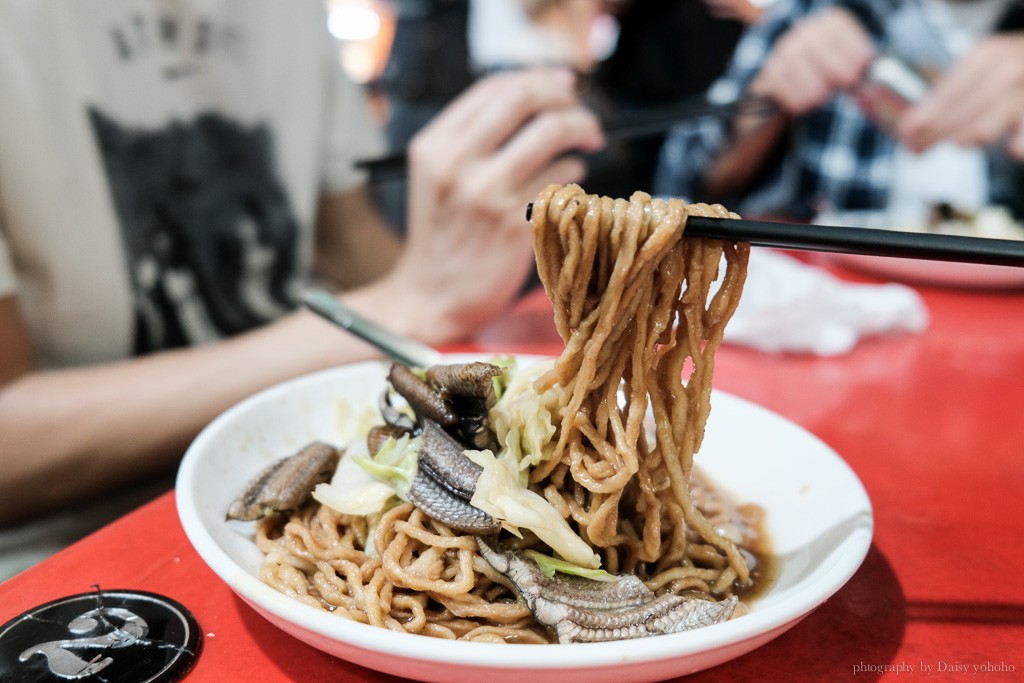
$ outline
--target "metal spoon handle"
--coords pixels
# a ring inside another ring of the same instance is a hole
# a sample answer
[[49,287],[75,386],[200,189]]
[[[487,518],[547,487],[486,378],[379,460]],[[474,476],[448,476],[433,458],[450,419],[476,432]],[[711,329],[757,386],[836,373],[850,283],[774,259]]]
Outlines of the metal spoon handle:
[[343,304],[332,294],[323,290],[314,288],[306,291],[301,301],[307,308],[372,345],[394,359],[409,366],[426,368],[441,362],[442,354],[437,350],[409,338],[398,335],[364,318]]

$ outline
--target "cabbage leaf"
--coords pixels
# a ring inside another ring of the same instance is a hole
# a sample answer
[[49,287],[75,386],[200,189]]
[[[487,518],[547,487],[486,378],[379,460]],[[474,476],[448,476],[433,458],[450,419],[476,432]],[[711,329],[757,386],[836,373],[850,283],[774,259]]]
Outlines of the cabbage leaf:
[[594,569],[582,567],[563,560],[551,557],[532,549],[528,549],[524,551],[527,556],[534,560],[543,574],[550,579],[556,572],[573,575],[604,582],[615,582],[618,578],[602,569]]
[[401,498],[406,499],[408,491],[417,472],[419,450],[422,437],[411,437],[407,434],[399,438],[389,437],[374,456],[358,453],[353,456],[356,463],[370,474],[374,479],[387,485]]
[[540,495],[528,489],[522,481],[518,462],[509,452],[497,457],[489,450],[478,451],[466,450],[465,455],[483,468],[470,504],[495,518],[508,530],[518,535],[520,527],[528,529],[566,561],[587,568],[595,569],[600,567],[599,557],[571,528],[556,509]]
[[360,452],[350,448],[342,459],[334,476],[329,484],[320,484],[313,490],[313,497],[319,502],[341,513],[366,516],[378,513],[389,507],[394,497],[405,498],[417,470],[419,439],[405,436],[399,439],[389,438],[373,458],[366,451]]
[[555,432],[553,409],[557,402],[557,390],[539,395],[534,388],[535,380],[552,368],[555,360],[545,360],[515,371],[490,414],[492,425],[503,453],[508,452],[516,459],[521,474],[520,480],[525,488],[527,471],[545,460],[553,448],[551,443]]

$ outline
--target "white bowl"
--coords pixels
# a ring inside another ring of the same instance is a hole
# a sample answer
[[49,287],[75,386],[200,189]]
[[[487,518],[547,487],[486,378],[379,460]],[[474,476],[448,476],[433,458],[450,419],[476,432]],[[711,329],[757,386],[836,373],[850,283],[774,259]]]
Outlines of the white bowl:
[[859,479],[835,452],[807,431],[768,410],[726,393],[715,392],[704,446],[697,457],[698,466],[742,502],[756,503],[767,511],[767,528],[779,559],[776,581],[745,617],[685,633],[599,644],[513,645],[458,642],[400,633],[353,622],[299,603],[262,583],[257,576],[261,555],[244,527],[224,522],[227,506],[250,477],[266,464],[316,439],[337,443],[341,439],[339,405],[372,408],[385,382],[387,363],[367,362],[316,373],[267,389],[229,409],[203,430],[187,451],[178,474],[176,496],[181,523],[194,548],[215,573],[260,614],[291,635],[323,651],[371,669],[424,681],[544,681],[586,680],[590,683],[662,680],[708,668],[744,654],[786,631],[839,589],[851,577],[866,555],[872,536],[873,519],[869,499]]

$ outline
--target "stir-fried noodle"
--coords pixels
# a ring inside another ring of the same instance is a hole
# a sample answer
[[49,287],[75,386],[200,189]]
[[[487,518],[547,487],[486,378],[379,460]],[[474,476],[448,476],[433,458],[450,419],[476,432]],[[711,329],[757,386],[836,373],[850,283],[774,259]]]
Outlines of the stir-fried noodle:
[[[639,191],[628,200],[597,197],[574,185],[547,188],[533,205],[534,247],[541,281],[554,305],[556,328],[567,346],[551,370],[535,381],[536,391],[556,397],[556,434],[543,460],[530,472],[530,488],[544,497],[600,556],[603,568],[613,573],[636,573],[654,591],[699,592],[719,600],[750,581],[750,554],[740,548],[756,542],[754,525],[693,472],[693,458],[701,443],[709,412],[714,355],[726,324],[738,304],[746,271],[748,246],[682,236],[687,215],[734,216],[721,207],[654,199]],[[309,506],[284,519],[272,516],[260,523],[257,541],[266,558],[260,576],[270,585],[305,602],[364,623],[431,636],[500,642],[549,642],[552,638],[508,584],[478,553],[474,537],[433,520],[407,502],[373,518],[345,515],[322,505]],[[531,533],[511,542],[549,552]],[[655,439],[647,438],[652,413]]]

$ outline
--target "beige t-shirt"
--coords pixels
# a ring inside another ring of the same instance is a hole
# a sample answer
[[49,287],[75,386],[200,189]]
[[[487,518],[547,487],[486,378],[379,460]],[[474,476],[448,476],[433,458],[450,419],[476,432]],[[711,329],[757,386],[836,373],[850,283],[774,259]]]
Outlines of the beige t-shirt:
[[0,4],[0,297],[16,293],[41,367],[103,362],[164,347],[197,344],[258,325],[293,306],[295,291],[308,266],[315,206],[321,191],[342,191],[363,180],[351,161],[380,153],[383,138],[368,118],[361,90],[344,77],[326,27],[323,0],[196,0],[189,2],[142,0],[3,0]]
[[[118,359],[167,344],[201,343],[279,314],[307,268],[317,198],[321,193],[346,190],[363,180],[352,160],[380,154],[384,139],[368,117],[362,91],[341,74],[337,49],[327,34],[323,0],[192,0],[185,2],[145,0],[0,0],[0,297],[16,295],[41,367],[70,366]],[[0,581],[170,487],[166,480],[118,493],[26,525],[0,530]]]

